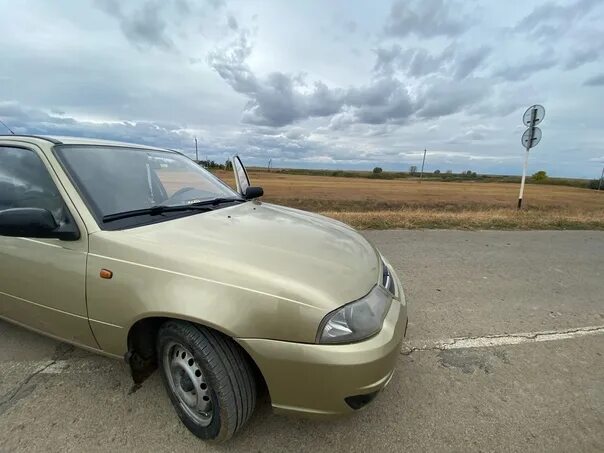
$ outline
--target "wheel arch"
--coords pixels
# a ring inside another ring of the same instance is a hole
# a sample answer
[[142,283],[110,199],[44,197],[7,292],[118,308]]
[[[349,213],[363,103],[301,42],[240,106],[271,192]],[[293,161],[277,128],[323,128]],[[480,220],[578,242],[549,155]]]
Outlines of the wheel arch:
[[186,322],[218,332],[227,337],[237,345],[252,366],[255,375],[262,389],[268,389],[263,375],[255,361],[245,348],[240,345],[232,334],[211,324],[190,319],[168,315],[149,315],[136,320],[131,326],[128,331],[127,340],[127,346],[128,350],[124,358],[130,367],[132,378],[136,384],[142,384],[157,368],[157,336],[161,325],[168,321],[177,321]]

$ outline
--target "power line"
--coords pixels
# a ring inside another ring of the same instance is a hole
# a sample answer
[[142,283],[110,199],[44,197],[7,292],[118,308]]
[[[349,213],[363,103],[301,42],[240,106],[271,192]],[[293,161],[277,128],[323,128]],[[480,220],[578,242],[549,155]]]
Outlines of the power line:
[[0,122],[12,135],[16,135],[15,134],[4,122],[0,120]]

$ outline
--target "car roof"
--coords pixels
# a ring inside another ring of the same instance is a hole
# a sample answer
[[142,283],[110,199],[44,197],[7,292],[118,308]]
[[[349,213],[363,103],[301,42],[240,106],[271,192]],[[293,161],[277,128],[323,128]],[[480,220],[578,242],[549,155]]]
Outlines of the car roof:
[[177,151],[147,145],[116,141],[90,138],[67,136],[35,135],[24,135],[18,134],[10,135],[6,134],[4,135],[0,135],[0,139],[13,139],[21,141],[27,141],[27,139],[42,140],[48,141],[54,144],[77,145],[88,145],[113,146],[135,148],[176,152]]

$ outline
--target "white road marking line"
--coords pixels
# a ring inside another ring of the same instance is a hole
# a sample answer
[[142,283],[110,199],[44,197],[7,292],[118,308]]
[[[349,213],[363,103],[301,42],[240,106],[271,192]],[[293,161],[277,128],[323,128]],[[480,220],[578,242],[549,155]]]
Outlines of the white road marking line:
[[402,350],[402,354],[408,354],[417,351],[480,348],[540,342],[564,340],[593,335],[604,334],[604,326],[592,326],[590,327],[576,328],[570,329],[500,335],[492,335],[477,337],[465,337],[429,342],[417,342],[411,341],[403,343]]

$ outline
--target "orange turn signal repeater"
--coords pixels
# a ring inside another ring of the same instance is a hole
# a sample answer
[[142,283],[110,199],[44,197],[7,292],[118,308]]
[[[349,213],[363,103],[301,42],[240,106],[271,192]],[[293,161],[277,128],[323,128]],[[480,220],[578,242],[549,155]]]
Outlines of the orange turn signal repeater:
[[100,277],[104,279],[111,279],[113,275],[112,271],[111,271],[107,269],[101,269],[100,272]]

